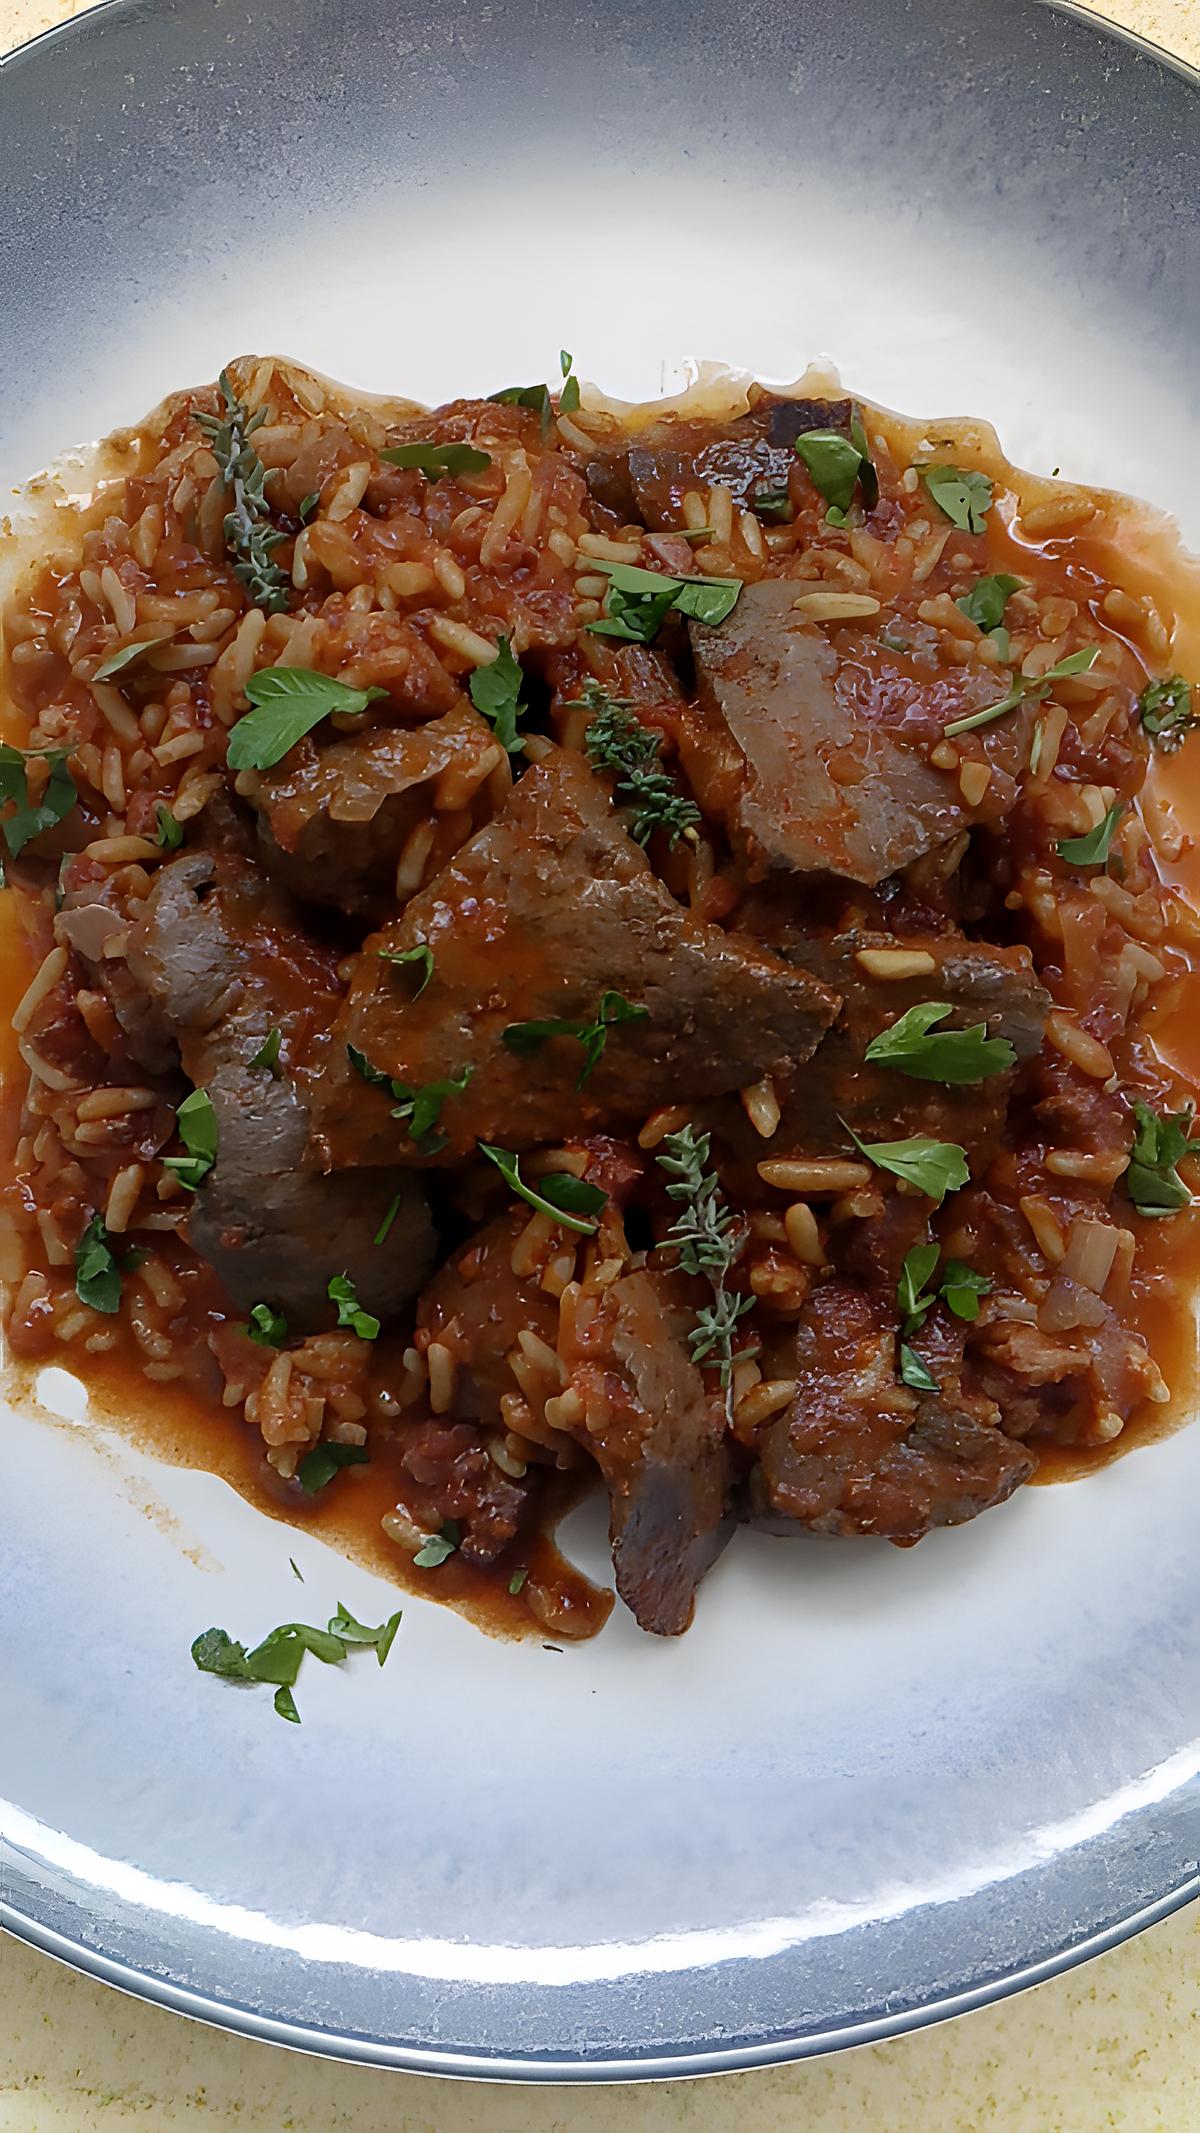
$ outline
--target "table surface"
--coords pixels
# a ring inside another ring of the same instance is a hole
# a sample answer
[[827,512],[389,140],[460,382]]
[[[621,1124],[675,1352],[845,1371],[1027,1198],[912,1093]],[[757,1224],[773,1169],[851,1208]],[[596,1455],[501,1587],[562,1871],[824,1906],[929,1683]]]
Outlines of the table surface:
[[[274,2133],[602,2133],[744,2133],[800,2133],[990,2133],[1195,2133],[1200,2123],[1200,1909],[1194,1907],[1121,1949],[1025,1995],[935,2029],[817,2062],[753,2074],[620,2090],[530,2090],[454,2084],[315,2061],[210,2030],[113,1992],[0,1936],[0,2133],[106,2133],[109,2127],[267,2129]],[[1101,12],[1200,64],[1200,0],[1106,0]],[[0,0],[0,51],[80,11],[82,0]]]

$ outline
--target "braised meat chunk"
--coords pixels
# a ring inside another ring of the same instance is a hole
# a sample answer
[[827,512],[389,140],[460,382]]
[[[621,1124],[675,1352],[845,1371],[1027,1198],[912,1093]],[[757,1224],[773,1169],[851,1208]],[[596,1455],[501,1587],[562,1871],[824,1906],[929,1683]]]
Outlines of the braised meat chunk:
[[[396,924],[366,943],[334,1032],[334,1056],[315,1096],[315,1117],[323,1161],[334,1166],[420,1155],[403,1122],[392,1119],[385,1092],[368,1092],[347,1057],[348,1048],[408,1089],[457,1082],[439,1114],[448,1154],[463,1155],[479,1140],[521,1150],[603,1122],[610,1125],[642,1119],[666,1093],[686,1103],[793,1069],[810,1056],[837,1009],[831,993],[763,948],[696,920],[675,902],[615,816],[609,797],[578,756],[564,750],[546,757],[520,779],[503,814],[465,846]],[[584,1031],[601,1017],[606,994],[620,998],[591,1071],[581,1037],[545,1027],[565,1023]],[[392,959],[424,944],[433,956],[429,981],[417,997]]]
[[727,423],[676,418],[662,420],[599,452],[585,462],[584,471],[593,498],[623,523],[639,523],[656,532],[684,526],[683,498],[718,483],[728,490],[737,505],[752,508],[759,497],[786,498],[790,481],[803,479],[803,471],[794,451],[795,439],[807,431],[830,429],[849,435],[851,402],[804,399],[774,401],[764,397],[754,411]]

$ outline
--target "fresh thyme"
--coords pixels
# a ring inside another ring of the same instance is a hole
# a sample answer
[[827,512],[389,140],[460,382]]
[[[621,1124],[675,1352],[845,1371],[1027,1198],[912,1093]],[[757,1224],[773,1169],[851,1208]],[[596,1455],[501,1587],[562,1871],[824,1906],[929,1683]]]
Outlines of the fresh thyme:
[[270,615],[286,609],[289,581],[285,573],[271,560],[272,552],[285,538],[272,527],[264,487],[266,469],[249,440],[267,418],[267,409],[260,408],[250,413],[234,394],[227,370],[221,372],[219,382],[225,405],[224,417],[197,412],[196,423],[207,437],[224,483],[232,491],[233,503],[224,520],[225,541],[234,560],[234,573],[253,603]]
[[661,737],[634,717],[631,702],[610,697],[600,684],[590,679],[584,684],[582,697],[567,707],[584,709],[590,714],[585,746],[592,768],[611,772],[616,778],[616,798],[634,806],[631,834],[643,847],[658,827],[666,833],[672,850],[682,836],[695,842],[695,827],[701,819],[699,808],[679,790],[672,775],[661,764]]
[[747,1233],[725,1201],[716,1173],[709,1170],[710,1135],[696,1132],[690,1124],[678,1132],[666,1136],[656,1160],[668,1176],[667,1193],[682,1206],[664,1242],[678,1247],[680,1268],[689,1275],[706,1275],[714,1291],[714,1304],[699,1309],[688,1343],[695,1363],[714,1362],[719,1366],[721,1386],[729,1388],[733,1366],[732,1337],[741,1318],[754,1307],[754,1295],[739,1295],[726,1287],[726,1278],[744,1250]]

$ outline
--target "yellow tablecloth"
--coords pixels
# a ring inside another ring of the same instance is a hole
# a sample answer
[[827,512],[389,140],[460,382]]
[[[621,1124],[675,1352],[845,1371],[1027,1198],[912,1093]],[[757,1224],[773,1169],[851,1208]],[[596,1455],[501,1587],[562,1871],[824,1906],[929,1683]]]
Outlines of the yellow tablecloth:
[[[953,2024],[826,2060],[763,2073],[616,2091],[527,2090],[452,2084],[313,2061],[206,2029],[120,1996],[0,1936],[0,2133],[107,2133],[110,2128],[211,2128],[213,2133],[343,2133],[712,2133],[1007,2133],[1200,2133],[1200,1913],[1194,1908],[1083,1970]],[[1102,12],[1200,64],[1200,0],[1107,0]],[[80,12],[81,0],[0,0],[0,50]]]

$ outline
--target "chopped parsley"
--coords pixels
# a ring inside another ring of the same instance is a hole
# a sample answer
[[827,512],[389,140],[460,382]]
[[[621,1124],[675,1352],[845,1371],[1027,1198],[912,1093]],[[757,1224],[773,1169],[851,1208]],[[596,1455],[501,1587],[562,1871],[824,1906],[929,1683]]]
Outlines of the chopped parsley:
[[184,841],[184,826],[167,806],[159,804],[156,811],[157,828],[154,841],[161,848],[168,850],[178,849]]
[[264,407],[251,414],[234,394],[227,371],[221,371],[219,382],[224,404],[224,416],[197,413],[194,419],[208,440],[224,483],[232,492],[232,505],[223,522],[227,548],[234,558],[233,571],[253,602],[270,615],[286,610],[290,580],[271,559],[273,551],[285,538],[270,525],[270,509],[264,496],[265,468],[249,440],[268,417]]
[[964,1148],[918,1135],[901,1141],[864,1143],[843,1120],[842,1124],[864,1157],[874,1166],[889,1172],[918,1189],[940,1205],[948,1192],[956,1191],[970,1181]]
[[519,1155],[496,1145],[478,1142],[479,1152],[493,1162],[513,1192],[533,1208],[550,1216],[558,1223],[583,1235],[594,1234],[598,1225],[595,1219],[606,1203],[607,1195],[601,1188],[568,1173],[553,1173],[539,1179],[535,1187],[521,1177]]
[[559,412],[568,414],[576,412],[580,405],[580,391],[579,382],[573,371],[573,357],[567,350],[560,350],[560,366],[563,382],[559,396]]
[[870,510],[878,500],[879,486],[861,419],[856,411],[852,417],[849,436],[831,429],[809,431],[796,437],[793,448],[804,464],[814,485],[829,507],[827,518],[832,524],[844,524],[853,504],[856,488],[861,489],[864,506]]
[[337,1306],[337,1326],[350,1329],[360,1338],[366,1341],[375,1341],[380,1331],[380,1322],[377,1317],[363,1309],[359,1303],[354,1285],[347,1274],[331,1277],[327,1287],[327,1297]]
[[931,1286],[940,1255],[940,1246],[934,1242],[913,1247],[905,1257],[897,1286],[897,1304],[901,1317],[899,1359],[900,1380],[911,1388],[928,1392],[941,1390],[920,1357],[909,1344],[940,1297],[953,1314],[965,1321],[974,1321],[978,1317],[980,1297],[990,1293],[992,1282],[957,1259],[947,1261],[939,1287]]
[[419,973],[418,980],[412,993],[413,999],[419,998],[429,983],[435,967],[434,953],[427,943],[421,942],[407,949],[381,948],[375,952],[381,959],[398,968],[411,968],[415,974]]
[[401,1196],[398,1191],[393,1197],[372,1240],[375,1246],[381,1246],[386,1240],[396,1219],[401,1203]]
[[512,386],[504,388],[488,396],[491,403],[517,406],[539,414],[543,439],[549,431],[555,415],[549,387],[546,382],[524,386]]
[[935,1271],[940,1255],[940,1246],[935,1242],[913,1247],[905,1256],[897,1286],[897,1304],[902,1317],[902,1333],[905,1338],[916,1332],[937,1300],[937,1291],[928,1286]]
[[1015,1050],[1006,1039],[989,1037],[983,1021],[964,1029],[940,1031],[932,1027],[952,1012],[949,1003],[927,1002],[914,1006],[867,1045],[865,1059],[917,1079],[953,1084],[978,1082],[1015,1065]]
[[1200,725],[1200,713],[1191,709],[1192,684],[1179,675],[1150,683],[1138,699],[1138,709],[1141,725],[1156,748],[1165,753],[1172,752],[1181,746],[1189,731]]
[[430,1534],[413,1557],[414,1566],[424,1569],[440,1567],[460,1546],[460,1528],[458,1522],[447,1519],[436,1534]]
[[[24,752],[7,743],[0,743],[0,804],[10,804],[14,810],[0,824],[9,853],[15,858],[32,838],[63,821],[76,804],[78,795],[74,781],[66,766],[69,750],[63,749]],[[49,765],[49,776],[38,801],[31,804],[28,788],[28,763],[35,758],[43,760]]]
[[606,1047],[608,1031],[612,1026],[650,1019],[645,1006],[632,1005],[619,991],[607,990],[602,995],[594,1016],[590,1021],[556,1019],[509,1024],[502,1032],[503,1043],[519,1057],[530,1057],[549,1039],[566,1036],[577,1040],[583,1048],[583,1061],[575,1087],[582,1088],[599,1062]]
[[917,1352],[907,1342],[901,1341],[899,1348],[899,1375],[902,1382],[910,1388],[927,1393],[939,1393],[940,1387]]
[[525,1567],[514,1572],[508,1583],[508,1591],[510,1595],[516,1597],[521,1593],[528,1577],[528,1571]]
[[522,670],[512,653],[508,636],[501,636],[497,644],[497,659],[489,665],[477,668],[471,673],[468,688],[472,703],[492,727],[497,741],[510,755],[524,753],[525,742],[518,732],[518,720],[525,708],[520,699],[523,682]]
[[1109,810],[1092,830],[1078,837],[1057,841],[1056,848],[1059,855],[1070,864],[1078,866],[1106,865],[1113,838],[1124,811],[1123,803],[1118,803]]
[[466,1066],[458,1077],[431,1082],[415,1089],[374,1066],[358,1048],[347,1044],[347,1054],[354,1070],[370,1085],[385,1089],[394,1100],[393,1118],[408,1124],[409,1135],[423,1156],[437,1155],[446,1146],[447,1136],[439,1127],[442,1105],[451,1095],[464,1093],[474,1073],[473,1065]]
[[83,1232],[75,1251],[76,1293],[84,1304],[101,1313],[111,1315],[119,1311],[121,1292],[121,1269],[113,1249],[112,1241],[100,1213],[95,1213]]
[[268,1070],[277,1078],[280,1058],[282,1036],[281,1029],[277,1026],[273,1026],[267,1036],[247,1063],[252,1068]]
[[326,716],[362,714],[371,702],[388,694],[377,685],[363,690],[351,688],[332,677],[301,667],[273,666],[259,670],[245,683],[245,693],[253,708],[230,729],[226,760],[233,770],[273,768]]
[[656,829],[664,830],[672,850],[682,836],[695,840],[695,827],[701,820],[700,808],[680,791],[674,779],[661,763],[662,735],[638,721],[629,701],[611,698],[593,679],[584,683],[584,695],[567,707],[585,709],[590,715],[584,746],[592,767],[615,775],[615,800],[633,807],[630,835],[644,847]]
[[979,1299],[991,1292],[993,1284],[990,1278],[980,1274],[959,1260],[951,1259],[945,1265],[940,1293],[952,1313],[962,1321],[975,1322],[979,1313]]
[[976,470],[965,470],[952,465],[934,465],[921,468],[920,475],[932,500],[949,520],[962,531],[978,535],[986,531],[986,518],[993,499],[993,483],[986,475]]
[[789,490],[786,485],[776,485],[761,480],[750,493],[749,506],[756,516],[770,523],[789,523],[793,516]]
[[609,584],[602,617],[586,625],[587,631],[626,641],[647,644],[653,641],[667,612],[671,610],[714,627],[724,621],[734,608],[742,590],[742,580],[711,577],[678,578],[632,566],[587,557],[587,568],[608,576]]
[[129,643],[100,664],[93,676],[93,681],[104,682],[114,678],[144,655],[171,642],[171,636],[160,636]]
[[456,477],[484,472],[492,463],[490,455],[465,442],[438,444],[426,441],[416,441],[380,450],[380,460],[400,469],[419,471],[433,484],[445,476]]
[[1049,695],[1055,682],[1089,671],[1099,657],[1099,646],[1089,646],[1069,655],[1048,670],[1042,677],[1033,678],[1013,674],[1008,692],[994,703],[973,714],[951,722],[944,729],[945,736],[950,737],[985,726],[1026,701],[1039,701]]
[[248,1315],[247,1334],[251,1341],[259,1345],[275,1347],[281,1346],[288,1336],[288,1323],[285,1316],[266,1303],[258,1303],[252,1307]]
[[319,1442],[299,1460],[296,1471],[297,1478],[307,1495],[314,1495],[326,1487],[339,1471],[348,1466],[370,1463],[366,1445],[331,1442]]
[[306,1653],[325,1664],[343,1664],[353,1646],[374,1648],[381,1667],[390,1652],[402,1617],[400,1610],[375,1629],[360,1623],[340,1604],[325,1630],[301,1623],[281,1624],[250,1651],[220,1628],[210,1628],[193,1641],[190,1652],[198,1669],[231,1681],[275,1685],[274,1707],[278,1715],[293,1723],[300,1723],[292,1691]]
[[[655,1159],[668,1178],[666,1193],[681,1206],[664,1242],[678,1248],[680,1269],[690,1275],[705,1275],[713,1290],[713,1303],[698,1310],[688,1346],[695,1363],[717,1362],[722,1389],[730,1386],[734,1358],[732,1340],[740,1319],[755,1306],[756,1296],[729,1290],[726,1279],[744,1251],[747,1232],[726,1202],[716,1171],[709,1168],[711,1136],[689,1126],[666,1136]],[[757,1350],[749,1348],[740,1352],[750,1354]]]
[[209,1095],[203,1089],[194,1089],[179,1107],[177,1113],[178,1130],[188,1155],[163,1157],[163,1167],[172,1172],[186,1189],[194,1191],[214,1165],[217,1153],[217,1125],[215,1112]]
[[1002,573],[980,577],[969,593],[958,598],[955,604],[965,616],[986,634],[994,634],[1002,628],[1008,598],[1022,587],[1023,581],[1012,575]]
[[1135,1128],[1129,1165],[1124,1175],[1124,1184],[1137,1210],[1146,1218],[1171,1215],[1192,1204],[1192,1194],[1175,1168],[1181,1159],[1197,1152],[1200,1144],[1190,1139],[1195,1107],[1188,1105],[1178,1114],[1158,1115],[1140,1100],[1133,1100]]
[[303,498],[299,506],[297,515],[301,526],[307,525],[311,520],[319,507],[321,491],[317,490],[309,493]]

